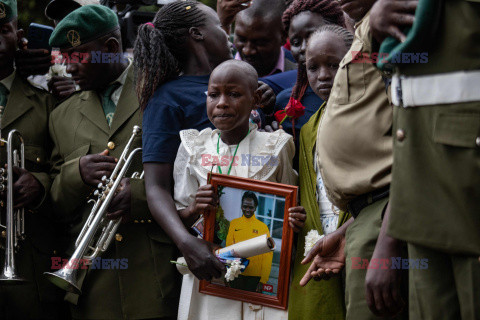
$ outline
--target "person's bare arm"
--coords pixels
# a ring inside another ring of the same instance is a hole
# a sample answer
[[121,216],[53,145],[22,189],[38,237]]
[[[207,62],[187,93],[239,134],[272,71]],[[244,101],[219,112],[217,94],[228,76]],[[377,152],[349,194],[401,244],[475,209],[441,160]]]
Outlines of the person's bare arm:
[[312,262],[309,268],[301,280],[299,285],[304,286],[313,278],[317,280],[326,279],[330,278],[333,275],[338,274],[345,265],[345,256],[344,252],[346,231],[350,225],[355,220],[351,218],[338,229],[319,240],[301,263],[306,264]]
[[[388,317],[393,316],[401,312],[405,305],[405,302],[401,294],[401,270],[393,269],[388,265],[375,268],[369,268],[366,277],[366,301],[371,311],[376,315],[380,317]],[[380,232],[374,252],[371,261],[391,261],[392,257],[399,257],[401,254],[401,244],[402,242],[387,235],[386,231],[388,223],[390,210],[390,204],[388,204],[385,213]]]
[[172,195],[173,179],[173,164],[163,163],[144,163],[145,179],[145,184],[149,208],[154,219],[158,223],[177,246],[183,255],[190,270],[197,278],[209,280],[220,277],[225,270],[225,266],[217,259],[213,252],[215,248],[214,244],[195,237],[189,233],[178,214]]

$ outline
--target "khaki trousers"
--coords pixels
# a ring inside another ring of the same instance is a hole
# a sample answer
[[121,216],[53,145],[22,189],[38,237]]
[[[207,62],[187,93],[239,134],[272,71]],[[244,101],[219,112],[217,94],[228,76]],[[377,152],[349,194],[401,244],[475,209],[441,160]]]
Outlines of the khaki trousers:
[[[346,260],[346,291],[345,296],[347,313],[346,320],[376,320],[380,319],[373,314],[368,307],[365,297],[365,279],[368,268],[352,268],[353,263],[351,258],[358,258],[370,260],[373,254],[383,219],[383,213],[388,201],[388,197],[370,205],[362,210],[358,216],[349,227],[346,233],[346,244],[345,248]],[[400,315],[391,319],[408,319],[407,310],[404,310]]]

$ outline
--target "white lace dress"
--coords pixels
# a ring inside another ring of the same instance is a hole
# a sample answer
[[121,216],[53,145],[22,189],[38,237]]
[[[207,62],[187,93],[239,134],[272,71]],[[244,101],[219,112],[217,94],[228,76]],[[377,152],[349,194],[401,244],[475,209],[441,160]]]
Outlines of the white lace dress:
[[[295,151],[292,137],[280,129],[273,133],[257,132],[256,125],[250,124],[250,134],[238,145],[236,165],[232,165],[230,175],[267,181],[296,185],[298,176],[292,166],[292,161]],[[181,141],[174,167],[174,196],[177,209],[186,208],[193,200],[199,186],[206,184],[208,174],[212,168],[210,163],[213,156],[233,156],[234,150],[217,138],[220,131],[208,128],[200,132],[196,130],[186,130],[180,132]],[[249,320],[270,319],[283,320],[288,318],[287,311],[221,298],[199,293],[199,282],[193,275],[185,274],[183,279],[178,318],[180,320],[212,320],[216,319],[241,320]],[[223,174],[228,172],[228,165],[221,167]],[[219,172],[216,165],[212,172]],[[217,155],[217,144],[219,140],[219,151]],[[273,160],[265,164],[270,156]]]

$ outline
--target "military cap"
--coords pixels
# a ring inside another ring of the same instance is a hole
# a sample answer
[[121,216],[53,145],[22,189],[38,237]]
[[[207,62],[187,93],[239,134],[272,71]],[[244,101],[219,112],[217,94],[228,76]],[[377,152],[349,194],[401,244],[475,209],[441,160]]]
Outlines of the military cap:
[[12,20],[16,17],[17,17],[17,1],[15,0],[0,0],[0,24],[6,23],[11,21]]
[[119,24],[117,16],[110,8],[100,5],[87,5],[79,8],[67,15],[57,26],[51,36],[49,42],[50,46],[62,49],[66,49],[79,46],[97,39],[110,33],[119,28]]
[[402,43],[392,37],[386,38],[381,45],[379,55],[383,54],[387,54],[387,58],[380,59],[377,63],[377,67],[382,70],[393,70],[394,66],[392,62],[392,57],[404,53],[426,52],[433,43],[433,42],[437,40],[436,34],[439,21],[441,15],[442,1],[434,0],[420,0],[415,13],[415,21],[412,27],[407,28],[403,31],[406,36],[406,40]]
[[99,4],[99,0],[53,0],[48,3],[45,9],[45,16],[52,20],[62,20],[66,15],[74,10],[86,5]]

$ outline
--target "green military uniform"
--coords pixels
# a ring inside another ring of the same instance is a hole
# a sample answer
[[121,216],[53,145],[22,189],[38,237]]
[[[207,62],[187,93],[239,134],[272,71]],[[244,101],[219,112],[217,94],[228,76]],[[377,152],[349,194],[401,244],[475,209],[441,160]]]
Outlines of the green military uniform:
[[[80,276],[82,295],[67,294],[66,298],[72,303],[71,310],[73,318],[86,319],[122,319],[175,318],[177,313],[179,293],[179,276],[175,268],[169,261],[176,258],[177,250],[161,228],[153,220],[147,206],[144,180],[131,178],[131,213],[132,221],[121,225],[107,251],[101,255],[101,259],[124,259],[128,264],[127,268],[122,267],[95,269],[90,268],[84,278]],[[50,132],[54,145],[51,159],[55,178],[52,184],[51,195],[55,210],[71,223],[72,244],[91,211],[92,205],[87,203],[88,198],[94,189],[83,182],[79,169],[80,158],[88,154],[98,154],[108,148],[110,156],[119,158],[131,135],[134,126],[141,126],[142,116],[134,89],[133,68],[131,64],[117,80],[121,85],[112,121],[108,122],[99,94],[93,91],[87,91],[76,93],[57,107],[52,114],[50,120]],[[102,29],[102,36],[110,27],[119,27],[115,14],[108,8],[101,6],[85,6],[73,12],[62,20],[49,41],[62,49],[69,46],[66,34],[72,30],[77,32],[76,42],[86,43],[97,38],[93,35]],[[132,165],[130,174],[142,171],[141,156]],[[143,145],[140,135],[133,142],[132,150]]]
[[[373,51],[369,23],[369,13],[356,24],[356,32],[351,48],[340,64],[326,108],[318,129],[316,150],[318,168],[320,168],[327,194],[332,203],[342,210],[348,210],[356,218],[346,231],[346,299],[347,319],[377,319],[369,309],[365,297],[365,284],[366,268],[352,268],[352,258],[370,259],[373,254],[383,218],[383,213],[388,201],[386,195],[391,180],[392,152],[392,109],[381,73],[371,63],[356,63],[353,58],[359,53],[371,55]],[[352,203],[365,202],[363,209],[354,211]],[[404,313],[397,318],[405,318]]]
[[[49,203],[45,199],[50,187],[48,154],[51,150],[51,142],[48,132],[48,120],[50,112],[54,104],[52,98],[48,93],[35,89],[19,77],[13,74],[9,77],[13,80],[9,91],[8,100],[2,117],[0,127],[4,140],[12,129],[18,130],[23,137],[25,145],[25,167],[37,178],[44,188],[45,192],[40,203],[35,204],[36,208],[29,210],[25,210],[25,227],[26,239],[20,243],[20,250],[16,256],[16,265],[18,269],[18,274],[30,280],[28,284],[16,286],[0,286],[0,296],[1,314],[9,318],[61,318],[62,292],[47,281],[43,276],[44,271],[50,270],[52,256],[59,256],[61,251],[58,243],[59,235],[52,220]],[[0,150],[2,168],[6,161],[6,146],[2,146]],[[4,253],[3,249],[0,253],[0,262],[3,269]]]
[[[43,276],[43,272],[50,269],[52,256],[59,256],[61,251],[58,245],[58,234],[50,214],[51,210],[46,200],[50,185],[50,179],[48,173],[50,169],[48,160],[51,149],[51,142],[48,132],[48,117],[54,105],[54,99],[46,92],[38,90],[32,87],[14,72],[5,78],[0,80],[0,115],[0,129],[2,138],[7,139],[10,131],[16,129],[23,137],[25,145],[25,168],[33,174],[43,187],[44,193],[40,200],[31,208],[25,209],[25,239],[19,242],[19,248],[15,255],[16,274],[29,282],[20,285],[10,286],[0,282],[0,319],[65,319],[64,306],[61,290],[49,283]],[[16,1],[0,0],[0,25],[12,21],[17,15],[17,8]],[[0,145],[0,165],[2,169],[7,162],[7,154],[6,145]],[[0,270],[3,271],[5,256],[5,237],[1,237],[2,248],[0,254]],[[2,225],[5,223],[4,205],[2,211]]]
[[[128,259],[128,268],[123,270],[89,270],[85,278],[77,305],[72,307],[73,318],[98,319],[138,319],[160,317],[174,317],[177,311],[179,293],[178,274],[169,261],[175,257],[176,249],[164,232],[152,219],[146,200],[144,181],[139,179],[131,179],[132,204],[131,209],[133,222],[121,225],[115,236],[115,240],[101,257],[108,259]],[[56,176],[52,185],[51,194],[56,210],[64,215],[72,224],[71,235],[76,237],[92,208],[87,199],[93,188],[85,184],[80,176],[79,160],[83,155],[99,153],[108,148],[109,155],[119,158],[132,132],[133,125],[141,125],[141,114],[133,85],[133,68],[130,66],[111,126],[109,127],[97,93],[90,91],[78,93],[57,107],[52,114],[50,122],[50,133],[54,142],[54,149],[52,159]],[[141,136],[134,140],[133,148],[141,147]],[[131,170],[142,171],[141,161],[138,161]]]
[[[395,107],[394,126],[395,131],[393,177],[391,189],[391,213],[388,232],[393,237],[407,241],[409,246],[409,259],[428,259],[428,270],[411,269],[409,275],[410,313],[411,319],[480,319],[480,204],[480,100],[467,102],[437,102],[426,105],[419,103],[409,108]],[[403,52],[429,52],[427,64],[399,65],[397,70],[400,75],[408,77],[446,75],[461,71],[480,71],[480,0],[466,0],[424,1],[420,0],[416,15],[415,23],[404,45]],[[441,94],[437,84],[431,79],[430,90],[422,92],[420,96],[413,96],[413,101]],[[412,46],[423,41],[425,32],[433,33],[433,42],[430,47]],[[465,85],[464,97],[478,90],[478,77],[471,88]],[[438,28],[433,28],[433,23],[425,24],[426,19],[437,21]],[[403,99],[410,101],[412,97],[404,92]],[[447,85],[455,86],[455,80],[450,80]],[[446,96],[458,94],[456,90]],[[432,17],[432,12],[439,13]]]

